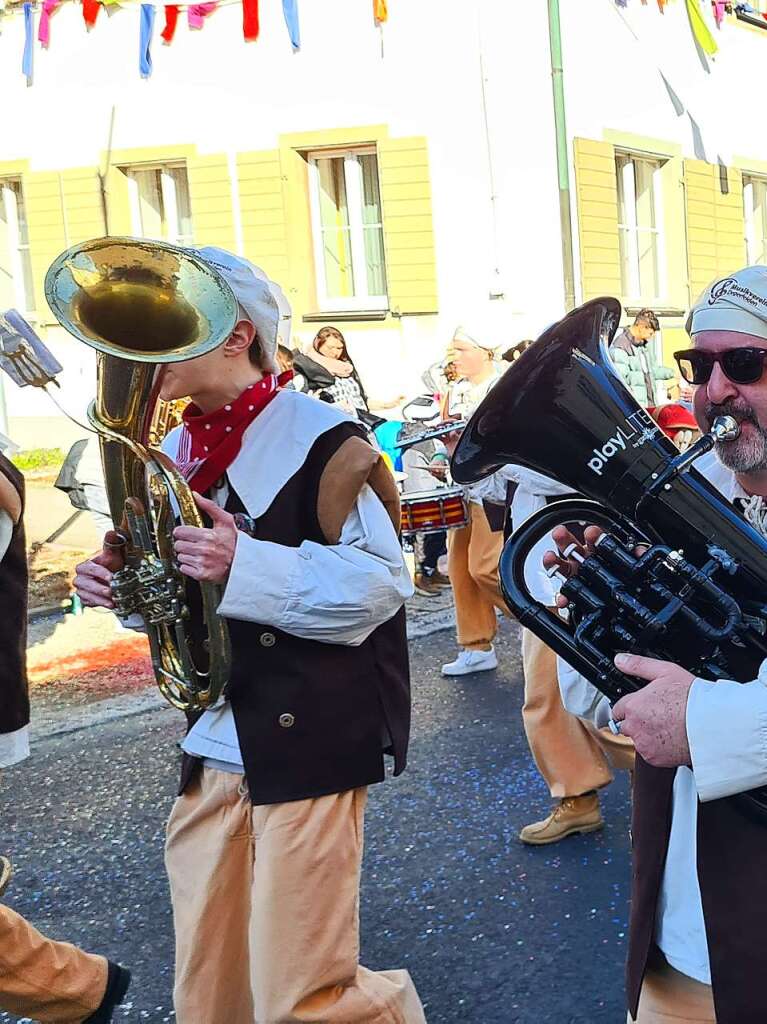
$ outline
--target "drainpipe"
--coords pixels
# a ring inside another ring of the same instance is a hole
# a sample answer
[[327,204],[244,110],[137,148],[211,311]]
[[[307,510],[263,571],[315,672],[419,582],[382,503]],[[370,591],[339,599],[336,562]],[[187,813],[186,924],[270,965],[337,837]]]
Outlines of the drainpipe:
[[107,182],[111,164],[114,128],[116,111],[116,107],[114,104],[111,111],[109,128],[108,143],[105,168],[103,172],[100,170],[97,171],[98,176],[104,229],[104,235],[109,237],[110,231],[108,192]]
[[575,294],[568,152],[566,124],[559,0],[548,0],[548,12],[553,98],[556,144],[563,276],[566,311],[572,310],[575,306]]

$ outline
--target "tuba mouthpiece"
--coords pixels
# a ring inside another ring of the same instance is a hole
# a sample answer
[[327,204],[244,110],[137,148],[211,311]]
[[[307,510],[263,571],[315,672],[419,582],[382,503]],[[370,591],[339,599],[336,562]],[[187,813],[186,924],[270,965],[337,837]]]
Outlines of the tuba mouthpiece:
[[740,426],[736,420],[731,416],[724,416],[716,417],[711,428],[711,434],[716,442],[731,441],[736,439],[740,433]]

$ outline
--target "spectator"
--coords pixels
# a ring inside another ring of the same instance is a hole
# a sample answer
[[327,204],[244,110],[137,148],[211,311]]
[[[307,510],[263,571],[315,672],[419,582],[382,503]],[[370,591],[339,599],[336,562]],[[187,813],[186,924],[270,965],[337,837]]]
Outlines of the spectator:
[[367,397],[360,378],[350,357],[342,333],[334,327],[326,326],[318,331],[307,354],[294,352],[294,365],[306,380],[306,390],[322,399],[336,404],[353,415],[369,411]]
[[651,408],[658,404],[655,395],[655,383],[659,380],[670,380],[675,378],[675,372],[669,368],[656,363],[654,352],[649,343],[659,329],[659,320],[651,309],[642,309],[637,313],[634,323],[613,339],[609,351],[615,368],[629,389],[642,407]]

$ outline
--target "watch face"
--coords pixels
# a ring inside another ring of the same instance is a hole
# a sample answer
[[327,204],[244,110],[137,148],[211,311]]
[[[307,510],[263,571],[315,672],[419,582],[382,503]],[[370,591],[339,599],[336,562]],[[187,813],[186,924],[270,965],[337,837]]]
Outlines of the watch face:
[[233,516],[236,528],[241,531],[254,538],[256,537],[256,524],[254,519],[246,514],[237,512]]

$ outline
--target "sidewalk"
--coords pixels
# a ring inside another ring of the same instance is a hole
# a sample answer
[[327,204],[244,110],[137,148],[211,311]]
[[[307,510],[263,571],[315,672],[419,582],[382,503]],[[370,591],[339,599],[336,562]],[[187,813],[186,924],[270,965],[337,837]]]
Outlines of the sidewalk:
[[[30,623],[28,638],[28,664],[32,706],[32,740],[77,731],[109,720],[160,708],[172,710],[157,689],[151,667],[147,638],[142,634],[123,629],[111,613],[87,608],[79,615],[66,614],[36,620]],[[454,626],[453,592],[446,587],[442,595],[427,598],[417,594],[408,602],[408,638],[412,640]]]

